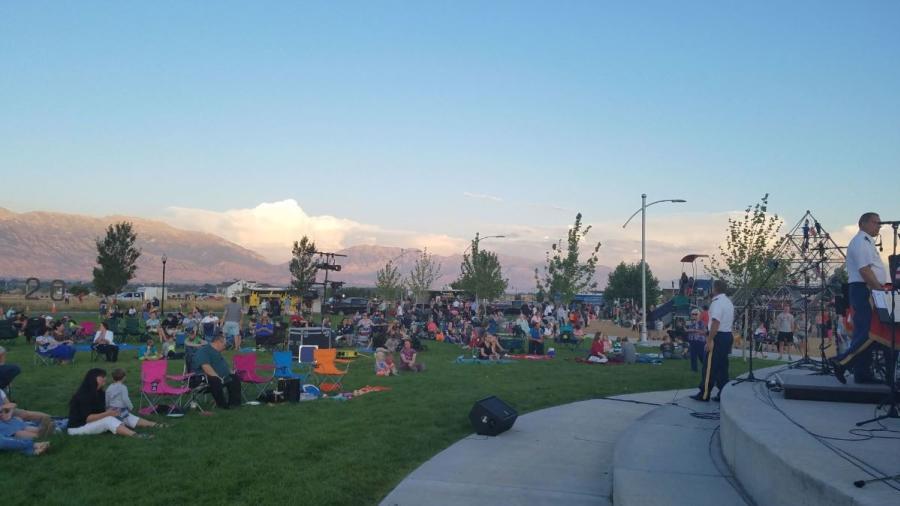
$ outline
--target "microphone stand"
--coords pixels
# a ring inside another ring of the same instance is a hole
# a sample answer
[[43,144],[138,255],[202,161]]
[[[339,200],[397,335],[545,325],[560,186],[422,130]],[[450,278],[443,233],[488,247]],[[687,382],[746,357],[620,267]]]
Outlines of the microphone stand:
[[[748,373],[746,377],[736,379],[732,382],[732,386],[747,382],[751,382],[749,383],[764,381],[763,379],[756,378],[754,374],[753,361],[754,350],[755,346],[753,329],[749,329],[749,332],[744,332],[749,334],[749,338],[750,350],[748,366]],[[778,263],[776,262],[765,277],[751,294],[748,300],[747,307],[752,309],[754,301],[768,281],[778,269]],[[750,326],[752,328],[752,321]]]
[[[887,413],[855,424],[859,426],[874,422],[878,422],[885,419],[900,419],[900,409],[898,409],[898,402],[896,379],[897,358],[896,345],[896,331],[897,327],[896,316],[896,295],[898,287],[892,285],[896,274],[891,272],[889,278],[892,282],[890,315],[891,335],[891,346],[888,352],[888,358],[887,363],[889,371],[887,377],[889,389],[888,397],[879,407],[888,406]],[[898,228],[900,221],[894,221],[892,222],[881,222],[884,224],[891,224],[893,231],[893,255],[897,255]]]

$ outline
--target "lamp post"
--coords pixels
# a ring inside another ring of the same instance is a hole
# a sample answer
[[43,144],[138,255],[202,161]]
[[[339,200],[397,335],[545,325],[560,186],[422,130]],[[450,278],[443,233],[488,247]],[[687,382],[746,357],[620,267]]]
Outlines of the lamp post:
[[160,303],[160,314],[164,315],[165,313],[166,286],[165,277],[167,258],[166,254],[164,253],[161,258],[162,266],[162,291]]
[[642,193],[642,206],[630,216],[623,226],[623,230],[633,218],[640,212],[642,224],[641,249],[641,278],[642,300],[642,322],[640,332],[640,339],[642,343],[647,341],[647,315],[646,292],[646,260],[645,253],[646,231],[646,209],[651,206],[656,204],[665,202],[676,203],[686,203],[685,199],[664,199],[655,201],[647,204],[647,195]]

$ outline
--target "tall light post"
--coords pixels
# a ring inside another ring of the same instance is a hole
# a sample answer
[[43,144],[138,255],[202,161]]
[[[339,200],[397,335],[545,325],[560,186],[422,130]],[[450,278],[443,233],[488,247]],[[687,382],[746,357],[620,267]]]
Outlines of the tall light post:
[[167,258],[166,254],[164,253],[161,258],[162,266],[162,291],[160,303],[160,315],[164,316],[165,314],[166,285],[165,278]]
[[676,203],[686,203],[685,199],[664,199],[655,201],[647,204],[647,195],[642,193],[642,206],[630,216],[623,226],[623,230],[633,218],[640,212],[642,224],[641,249],[641,277],[642,299],[642,323],[640,331],[640,336],[641,342],[647,342],[647,315],[646,292],[646,258],[645,254],[646,230],[646,209],[651,206],[656,204],[665,202]]

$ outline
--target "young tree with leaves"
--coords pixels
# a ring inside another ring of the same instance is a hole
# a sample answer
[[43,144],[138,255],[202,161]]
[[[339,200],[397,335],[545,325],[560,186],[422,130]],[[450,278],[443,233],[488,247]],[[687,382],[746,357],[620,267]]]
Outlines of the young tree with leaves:
[[105,295],[111,295],[120,292],[134,276],[137,269],[136,263],[141,254],[141,250],[135,247],[136,237],[131,222],[121,222],[107,227],[105,238],[96,240],[96,245],[98,253],[97,260],[98,266],[93,269],[93,285],[98,293]]
[[441,274],[442,264],[436,260],[433,255],[428,253],[426,248],[421,252],[420,256],[416,260],[412,269],[408,274],[406,280],[406,284],[414,296],[417,304],[424,294],[426,294]]
[[777,266],[778,271],[768,279],[764,286],[760,286],[772,270],[772,262],[784,239],[779,235],[783,222],[777,214],[768,214],[768,200],[769,196],[767,192],[759,202],[746,208],[744,216],[740,220],[729,218],[725,244],[719,246],[719,253],[711,257],[708,270],[715,278],[724,279],[734,291],[739,291],[772,288],[782,285],[786,274],[786,265]]
[[293,241],[292,258],[289,265],[292,278],[291,284],[293,289],[298,292],[302,293],[308,290],[315,281],[318,268],[316,260],[316,244],[305,235],[298,241]]
[[[604,300],[611,301],[618,299],[624,299],[641,300],[641,262],[629,264],[622,262],[608,275],[608,282],[604,292]],[[646,267],[647,279],[647,305],[657,304],[661,295],[658,279],[654,277],[648,263]]]
[[477,300],[480,298],[490,300],[500,297],[505,291],[508,285],[508,280],[503,277],[500,262],[496,253],[479,249],[479,237],[477,233],[475,238],[472,242],[470,253],[464,253],[460,268],[461,272],[459,278],[451,284],[452,289],[462,290],[474,294]]
[[562,239],[551,246],[551,251],[546,252],[546,261],[543,276],[535,268],[535,280],[538,293],[565,304],[570,304],[577,294],[596,288],[597,282],[594,277],[598,260],[598,253],[601,243],[597,242],[586,261],[580,261],[580,243],[585,240],[587,235],[591,229],[590,225],[583,227],[582,222],[582,214],[577,213],[574,225],[568,230],[566,248],[563,249]]
[[393,260],[389,260],[383,267],[376,272],[376,292],[379,298],[386,301],[399,299],[401,294],[403,284],[403,280],[398,267],[393,264]]

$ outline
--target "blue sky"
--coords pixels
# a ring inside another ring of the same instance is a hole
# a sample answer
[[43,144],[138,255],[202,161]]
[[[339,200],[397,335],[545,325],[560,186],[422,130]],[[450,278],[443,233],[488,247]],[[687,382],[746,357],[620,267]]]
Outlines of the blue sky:
[[[7,2],[0,4],[0,169],[4,190],[0,205],[16,211],[51,210],[92,214],[128,214],[167,219],[179,226],[201,221],[194,215],[256,209],[261,204],[293,200],[309,220],[328,215],[361,225],[376,238],[385,229],[458,238],[522,229],[538,235],[564,229],[577,209],[610,235],[640,203],[640,195],[687,198],[686,206],[654,208],[652,212],[724,232],[716,218],[770,193],[772,208],[792,221],[811,208],[829,228],[844,227],[869,208],[900,219],[896,181],[886,184],[900,169],[900,3],[892,1],[826,2],[453,2]],[[605,239],[634,241],[637,230]]]

